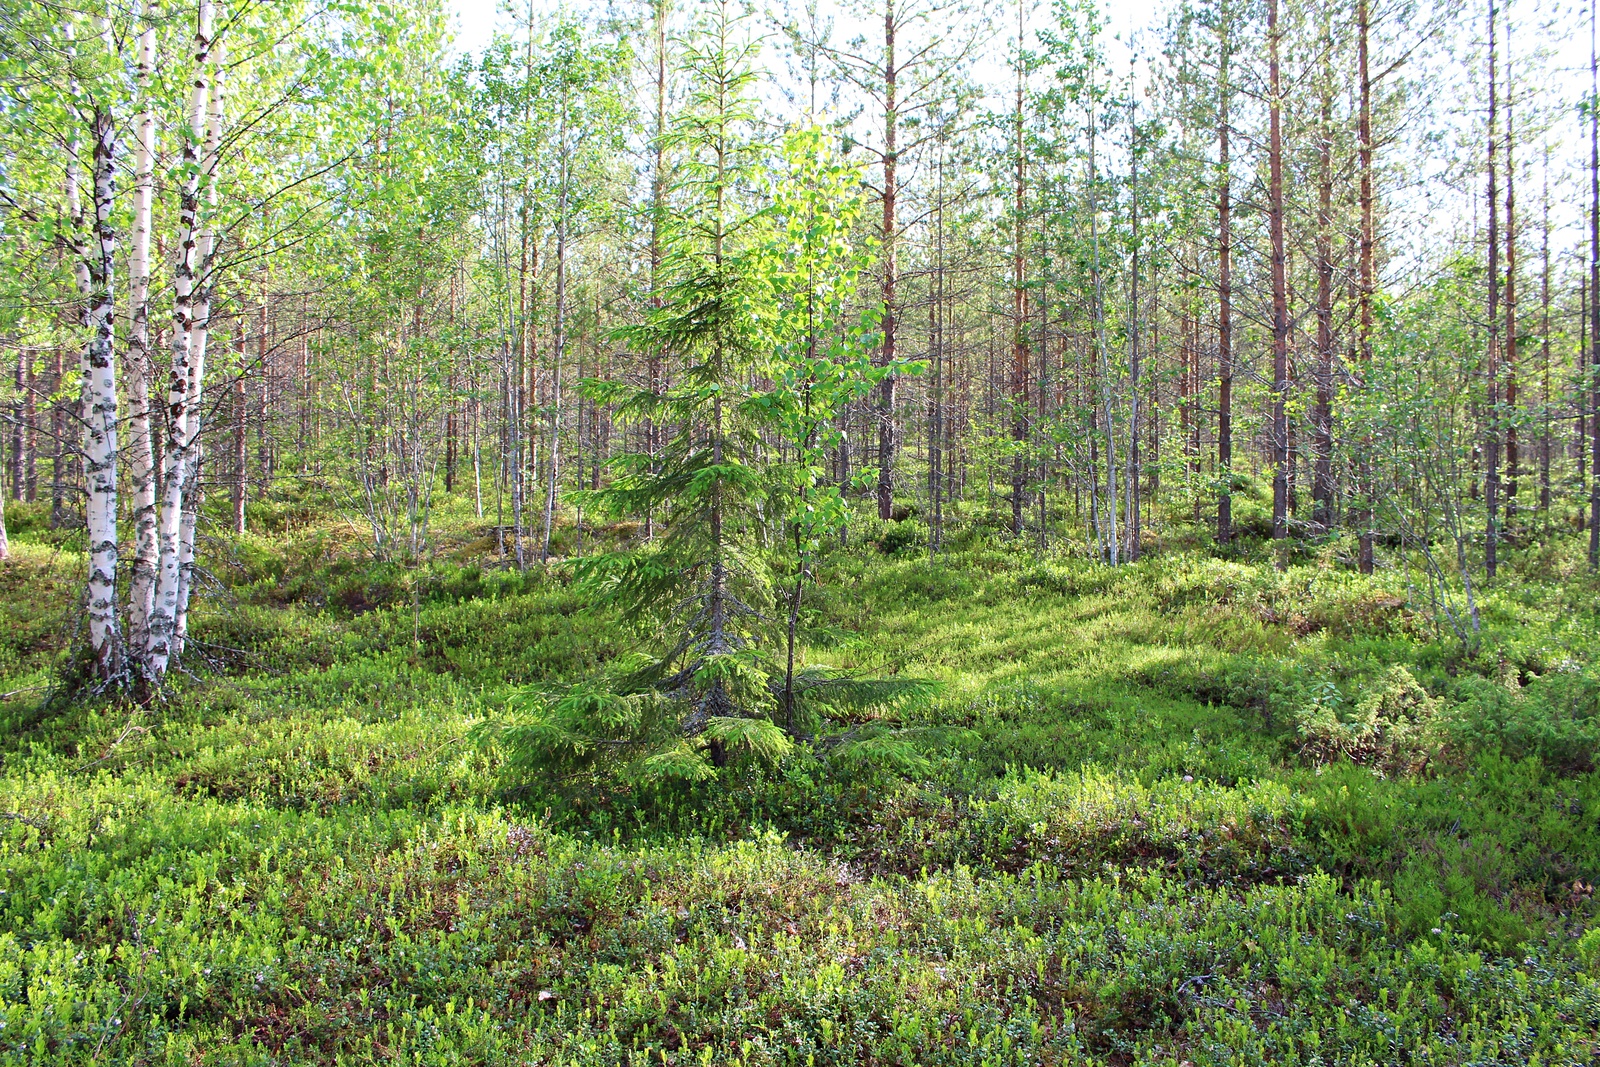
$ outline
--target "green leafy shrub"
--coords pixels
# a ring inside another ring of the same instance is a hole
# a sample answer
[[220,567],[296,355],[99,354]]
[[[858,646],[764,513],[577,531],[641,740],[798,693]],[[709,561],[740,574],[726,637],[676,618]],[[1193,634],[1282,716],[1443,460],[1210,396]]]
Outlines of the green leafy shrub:
[[1293,711],[1302,753],[1317,763],[1340,759],[1386,767],[1413,770],[1425,765],[1438,751],[1440,740],[1438,717],[1440,702],[1421,687],[1405,667],[1396,665],[1385,669],[1377,678],[1359,687],[1356,700],[1347,704],[1339,687],[1330,681],[1312,685],[1308,699]]
[[892,589],[893,596],[907,600],[935,603],[968,597],[976,591],[970,578],[958,569],[931,563],[925,560],[906,560],[893,563],[893,574],[884,576],[885,593]]
[[[1303,566],[1286,571],[1184,551],[1116,570],[960,529],[938,561],[883,556],[865,535],[828,550],[806,599],[809,664],[791,738],[763,667],[751,689],[763,717],[706,723],[730,759],[704,781],[705,748],[688,751],[683,774],[603,774],[577,761],[517,764],[517,745],[469,743],[483,720],[558,732],[545,758],[604,722],[647,733],[650,708],[617,707],[615,688],[593,688],[632,668],[628,620],[560,571],[515,573],[484,542],[447,562],[387,573],[288,517],[294,538],[243,546],[213,540],[196,635],[249,654],[198,658],[156,712],[85,700],[38,710],[27,693],[7,700],[0,750],[0,1064],[367,1063],[802,1064],[1594,1062],[1600,1022],[1600,946],[1592,888],[1600,879],[1600,773],[1591,768],[1596,626],[1587,582],[1500,584],[1486,593],[1484,653],[1469,657],[1421,632],[1386,580]],[[17,570],[0,570],[7,691],[44,683],[82,560],[22,539]],[[1299,714],[1333,716],[1339,748],[1297,757]],[[892,702],[865,678],[941,678],[943,689]],[[481,535],[470,501],[458,501],[459,541]],[[329,597],[344,588],[374,590],[358,614]]]
[[1085,560],[1070,559],[1037,563],[1024,571],[1017,577],[1017,587],[1020,592],[1039,591],[1062,596],[1081,596],[1103,593],[1121,584],[1129,573]]
[[914,549],[927,547],[928,539],[928,531],[926,525],[912,518],[908,518],[889,523],[876,541],[879,551],[886,555],[895,555]]
[[1452,743],[1464,749],[1493,748],[1515,758],[1534,756],[1564,775],[1592,770],[1600,747],[1600,668],[1567,664],[1531,680],[1526,686],[1475,677],[1462,678],[1442,727]]
[[10,558],[0,565],[0,679],[34,677],[28,684],[42,684],[42,672],[62,659],[75,631],[85,564],[83,556],[60,552],[29,541],[12,541]]
[[1149,868],[1177,871],[1203,880],[1280,878],[1304,871],[1309,864],[1294,848],[1291,832],[1300,806],[1286,788],[1272,784],[1248,784],[1233,788],[1193,780],[1165,779],[1148,786],[1133,778],[1092,768],[1070,773],[1012,772],[989,795],[958,799],[910,789],[887,801],[867,839],[876,866],[904,873],[961,863],[985,870],[1018,871],[1036,863],[1085,876],[1112,869]]

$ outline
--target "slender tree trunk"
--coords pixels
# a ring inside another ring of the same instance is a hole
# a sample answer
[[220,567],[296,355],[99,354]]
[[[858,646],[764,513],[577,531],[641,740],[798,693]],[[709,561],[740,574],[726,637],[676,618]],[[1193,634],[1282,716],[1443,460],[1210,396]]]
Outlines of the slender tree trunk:
[[1090,469],[1087,481],[1090,501],[1090,531],[1096,556],[1102,563],[1107,561],[1106,541],[1102,529],[1099,502],[1099,436],[1100,415],[1095,404],[1095,399],[1091,390],[1087,406],[1089,411]]
[[567,252],[569,221],[569,173],[567,147],[567,105],[564,97],[559,132],[561,150],[559,205],[558,203],[555,296],[555,325],[549,423],[549,454],[540,557],[541,563],[548,563],[550,549],[560,468],[561,408],[561,394],[563,367],[567,337],[566,311],[567,279]]
[[[786,628],[786,661],[783,698],[786,731],[792,735],[796,734],[794,681],[795,677],[798,620],[805,582],[808,576],[808,552],[806,548],[810,526],[805,517],[808,513],[807,498],[813,486],[812,461],[817,455],[816,445],[819,423],[811,416],[815,380],[813,374],[808,374],[803,387],[802,418],[806,429],[800,466],[802,473],[797,492],[796,517],[792,524],[796,564],[795,576],[791,592]],[[807,354],[812,366],[816,364],[818,339],[815,328],[815,274],[808,265],[807,284]],[[937,301],[929,301],[932,307],[937,308]]]
[[208,221],[201,234],[202,283],[196,305],[196,321],[189,370],[190,378],[185,433],[192,455],[193,471],[185,488],[180,524],[178,578],[172,654],[182,656],[187,634],[187,613],[193,586],[196,532],[204,501],[202,422],[204,377],[217,274],[216,258],[222,238],[215,228],[218,202],[217,167],[220,155],[225,102],[223,72],[226,68],[225,44],[219,41],[213,51],[214,60],[206,138]]
[[[52,529],[63,529],[68,523],[66,492],[72,482],[68,444],[69,407],[60,399],[66,383],[65,351],[62,345],[55,345],[52,350],[49,435],[51,443],[51,507],[49,524]],[[77,327],[85,326],[87,303],[85,299],[77,303],[70,311]],[[74,232],[83,232],[81,213],[73,213],[78,220]],[[81,262],[83,249],[78,248],[74,254]],[[80,292],[86,291],[86,280]]]
[[197,428],[199,397],[193,393],[194,366],[203,359],[205,321],[199,317],[197,306],[209,242],[205,240],[200,212],[202,168],[214,176],[215,160],[207,158],[202,167],[201,150],[209,144],[207,108],[211,82],[218,74],[213,68],[212,0],[198,0],[195,42],[194,78],[189,103],[189,134],[184,143],[185,176],[180,190],[178,256],[176,267],[171,370],[168,389],[168,432],[164,447],[160,507],[157,532],[158,565],[149,624],[144,674],[146,683],[159,682],[166,673],[178,633],[180,572],[179,543],[188,480],[198,465],[198,443],[190,434],[191,423]]
[[271,491],[275,456],[274,438],[269,422],[274,381],[273,366],[272,319],[270,313],[270,259],[261,274],[261,299],[258,308],[257,350],[256,355],[260,386],[256,399],[257,475],[255,481],[256,499],[263,502]]
[[[720,472],[712,488],[709,510],[711,541],[710,584],[707,607],[709,630],[705,651],[710,657],[725,654],[733,648],[730,624],[730,593],[725,538],[723,481]],[[712,245],[712,254],[715,276],[720,286],[729,281],[725,256],[726,231],[727,145],[724,128],[717,137]],[[726,458],[724,394],[720,387],[713,398],[710,432],[713,466],[720,471]],[[702,729],[711,712],[726,702],[727,695],[719,678],[701,701],[694,726]],[[726,384],[729,374],[725,339],[719,324],[712,340],[715,381]],[[722,742],[714,740],[710,747],[713,764],[720,766],[726,761],[726,754]],[[718,42],[725,47],[725,39]]]
[[114,206],[116,155],[116,126],[109,104],[99,103],[93,112],[93,169],[96,253],[87,262],[91,297],[87,314],[90,336],[81,360],[85,447],[86,518],[89,560],[88,599],[90,644],[99,678],[108,681],[122,672],[122,652],[116,586],[118,556],[117,497],[118,417],[114,349],[114,275],[116,237],[111,218]]
[[1024,80],[1022,61],[1023,6],[1018,4],[1017,79],[1014,121],[1015,153],[1012,292],[1013,312],[1013,356],[1011,380],[1012,490],[1012,535],[1020,536],[1023,529],[1023,504],[1028,464],[1027,449],[1030,406],[1029,398],[1030,358],[1027,337],[1028,307],[1024,270],[1025,210],[1025,174],[1023,108]]
[[240,366],[234,382],[233,409],[233,440],[232,444],[234,472],[231,496],[234,533],[242,536],[246,530],[246,509],[248,474],[247,422],[246,417],[248,400],[245,363],[246,359],[246,337],[244,324],[241,318],[238,336],[239,360]]
[[[455,475],[458,457],[458,438],[460,430],[459,371],[453,360],[446,376],[446,421],[445,490],[447,494],[454,494],[456,482]],[[448,323],[453,328],[456,320],[459,272],[457,268],[452,268],[449,285],[448,312]]]
[[511,378],[513,359],[508,347],[502,354],[504,361],[501,367],[502,381],[502,414],[497,462],[494,478],[496,519],[497,556],[503,560],[505,553],[505,536],[504,515],[505,495],[511,477],[507,467],[515,461],[510,440],[514,433],[515,406],[513,399],[515,388]]
[[1316,392],[1312,415],[1313,429],[1313,526],[1318,533],[1327,533],[1333,526],[1333,443],[1332,420],[1333,370],[1333,308],[1332,205],[1333,177],[1332,110],[1333,106],[1332,35],[1325,16],[1322,38],[1324,57],[1321,70],[1316,253],[1317,287],[1317,359]]
[[1037,460],[1034,470],[1036,482],[1035,499],[1037,511],[1037,548],[1041,555],[1048,550],[1048,489],[1051,473],[1049,452],[1043,435],[1049,424],[1049,397],[1051,392],[1048,308],[1047,296],[1042,294],[1039,300],[1038,341],[1039,361],[1038,365],[1035,416],[1037,429],[1034,437]]
[[481,478],[481,431],[482,405],[479,390],[481,389],[478,365],[474,362],[469,365],[469,377],[471,385],[471,422],[475,515],[479,521],[483,518],[483,498]]
[[298,419],[299,429],[298,442],[301,456],[300,471],[302,475],[309,472],[307,451],[313,447],[311,415],[314,389],[312,367],[310,359],[310,336],[311,330],[308,310],[309,294],[302,294],[300,316],[299,361],[299,392]]
[[1590,167],[1590,234],[1591,254],[1589,284],[1589,355],[1591,362],[1590,403],[1591,443],[1591,464],[1589,524],[1589,563],[1592,570],[1600,567],[1600,106],[1600,64],[1597,60],[1595,6],[1590,4],[1591,35],[1591,88],[1589,113],[1591,150]]
[[1492,580],[1496,575],[1497,563],[1500,474],[1499,378],[1500,280],[1498,223],[1497,160],[1498,139],[1496,132],[1497,113],[1495,32],[1496,28],[1496,12],[1494,0],[1489,0],[1488,115],[1488,325],[1486,438],[1485,449],[1485,566],[1487,578]]
[[934,273],[930,298],[930,344],[933,376],[929,407],[929,493],[932,516],[929,544],[930,560],[936,557],[942,549],[943,531],[943,502],[945,491],[943,480],[944,395],[945,363],[943,322],[944,314],[944,142],[940,137],[936,176],[937,186],[934,216]]
[[535,354],[533,336],[532,309],[528,307],[531,285],[527,247],[529,239],[525,208],[523,229],[524,255],[519,298],[523,306],[521,330],[518,335],[518,346],[507,380],[507,426],[505,432],[508,437],[506,480],[513,513],[513,554],[519,573],[526,568],[526,562],[522,537],[524,528],[524,498],[527,485],[527,470],[524,460],[524,439],[528,434],[528,428],[524,421],[524,411],[532,400],[536,405],[537,398],[527,384]]
[[13,500],[22,501],[26,492],[28,438],[27,434],[31,413],[29,401],[31,393],[30,369],[33,358],[32,348],[25,345],[18,347],[14,378],[15,396],[10,406],[11,412],[10,494]]
[[1148,458],[1146,462],[1144,495],[1153,511],[1160,494],[1161,482],[1161,421],[1162,403],[1161,392],[1162,376],[1160,367],[1161,343],[1161,294],[1160,259],[1155,252],[1150,257],[1149,310],[1150,338],[1147,351],[1151,366],[1149,377],[1149,397],[1147,422],[1148,444]]
[[[506,398],[505,403],[506,415],[502,435],[506,439],[502,449],[503,479],[497,479],[497,524],[503,527],[502,504],[500,482],[505,482],[504,488],[509,494],[513,520],[512,529],[513,557],[519,572],[525,570],[526,564],[522,535],[524,524],[523,491],[525,484],[522,441],[523,429],[522,416],[523,382],[520,359],[509,359],[505,379]],[[502,554],[504,533],[502,528]]]
[[[1580,276],[1580,325],[1573,405],[1576,416],[1573,421],[1575,433],[1572,445],[1573,458],[1581,492],[1587,493],[1589,483],[1586,451],[1590,419],[1586,417],[1587,399],[1584,386],[1590,372],[1589,353],[1589,324],[1591,319],[1589,277],[1585,274]],[[1579,530],[1587,528],[1587,516],[1582,506],[1580,493],[1580,505],[1577,515]]]
[[1193,500],[1198,501],[1196,482],[1199,464],[1197,424],[1195,417],[1195,396],[1198,385],[1193,372],[1197,345],[1198,324],[1195,320],[1193,292],[1187,282],[1189,267],[1179,258],[1180,278],[1184,279],[1179,296],[1179,421],[1180,443],[1184,457],[1185,484]]
[[1505,452],[1506,468],[1504,529],[1507,537],[1515,536],[1515,527],[1518,517],[1518,499],[1520,470],[1517,359],[1517,295],[1516,280],[1517,227],[1515,209],[1514,120],[1511,54],[1511,20],[1508,12],[1506,29],[1507,53],[1505,68],[1506,119],[1505,276],[1505,331],[1504,362],[1506,379],[1505,392]]
[[[882,333],[881,366],[892,366],[896,358],[897,325],[896,312],[897,265],[896,260],[897,219],[896,210],[898,153],[897,69],[895,51],[896,26],[894,0],[886,0],[884,21],[885,131],[883,170],[881,245],[882,265]],[[886,521],[892,517],[893,475],[897,448],[896,405],[897,375],[888,372],[878,386],[879,473],[876,492],[879,518]]]
[[[538,400],[535,366],[537,359],[536,337],[538,248],[533,238],[531,215],[532,188],[524,188],[521,215],[521,251],[518,294],[520,327],[517,333],[517,350],[510,372],[507,397],[509,450],[506,474],[513,515],[513,554],[519,572],[527,568],[526,551],[523,541],[528,478],[534,446],[537,414],[527,415],[530,406],[536,409]],[[528,63],[532,63],[530,38]]]
[[[74,113],[67,145],[67,158],[64,176],[64,196],[70,229],[69,238],[78,300],[67,313],[75,325],[89,330],[91,308],[94,301],[88,233],[82,202],[81,150],[77,123],[81,118]],[[59,530],[67,525],[65,494],[69,482],[67,412],[61,398],[65,390],[65,366],[63,348],[58,344],[53,351],[53,370],[51,414],[52,470],[50,527]],[[75,66],[74,26],[69,17],[62,25],[69,66]],[[69,79],[69,95],[76,110],[80,85],[75,76]]]
[[[25,481],[25,500],[30,503],[37,502],[38,486],[38,444],[40,414],[38,401],[39,385],[39,370],[36,351],[30,349],[26,354],[26,383],[23,398],[24,419],[22,428],[23,440],[23,462]],[[23,372],[19,366],[19,375]]]
[[149,85],[154,72],[158,11],[153,4],[141,14],[145,21],[138,40],[137,79],[140,107],[136,133],[132,238],[129,251],[130,325],[126,372],[130,409],[128,447],[135,536],[128,615],[128,645],[139,656],[146,648],[158,566],[156,471],[150,390],[154,367],[149,321],[150,253],[154,191],[155,113]]
[[1540,409],[1541,431],[1540,449],[1539,504],[1541,523],[1547,530],[1550,518],[1552,441],[1551,424],[1551,365],[1550,320],[1551,294],[1549,169],[1549,145],[1546,139],[1544,153],[1541,235],[1541,372],[1542,376]]
[[1141,476],[1140,453],[1140,310],[1139,291],[1140,269],[1140,229],[1138,168],[1139,152],[1136,104],[1130,101],[1130,183],[1131,239],[1129,353],[1130,390],[1129,395],[1130,433],[1128,466],[1126,482],[1126,511],[1128,530],[1127,560],[1131,562],[1137,560],[1140,554],[1141,518],[1139,491]]
[[1219,77],[1220,96],[1218,130],[1219,152],[1219,303],[1218,365],[1219,399],[1217,441],[1217,540],[1220,545],[1230,544],[1232,537],[1232,387],[1233,383],[1232,318],[1231,176],[1229,161],[1229,108],[1232,87],[1227,82],[1231,46],[1226,12],[1224,8]]
[[1273,539],[1280,540],[1287,538],[1288,472],[1289,458],[1286,408],[1287,380],[1288,323],[1282,163],[1281,96],[1279,64],[1278,0],[1268,0],[1269,100],[1269,216],[1273,321],[1273,395],[1272,418],[1273,450]]
[[1119,562],[1119,539],[1117,517],[1118,498],[1113,397],[1109,359],[1104,333],[1104,301],[1099,236],[1097,194],[1096,139],[1098,116],[1091,105],[1089,136],[1089,210],[1093,254],[1092,265],[1094,300],[1093,312],[1095,337],[1101,382],[1106,457],[1107,489],[1105,507],[1107,522],[1104,538],[1109,563],[1115,567]]
[[[1371,371],[1372,345],[1375,229],[1373,187],[1373,143],[1371,123],[1371,82],[1369,70],[1370,0],[1357,0],[1357,12],[1359,103],[1358,132],[1360,231],[1359,239],[1358,320],[1358,353],[1362,368],[1361,379],[1363,388]],[[1358,464],[1360,507],[1358,513],[1358,568],[1364,575],[1374,571],[1373,533],[1374,505],[1370,457],[1371,436],[1363,433]]]
[[[652,146],[653,161],[651,195],[650,254],[650,306],[658,312],[663,302],[660,287],[660,277],[663,255],[662,228],[665,221],[667,172],[666,162],[667,48],[666,24],[669,0],[654,0],[656,65],[655,78],[655,128]],[[653,347],[646,357],[649,388],[658,398],[664,390],[663,352]],[[661,429],[653,414],[645,420],[646,445],[653,474],[659,471],[657,456],[661,447]],[[654,509],[646,509],[644,535],[647,540],[654,537]]]

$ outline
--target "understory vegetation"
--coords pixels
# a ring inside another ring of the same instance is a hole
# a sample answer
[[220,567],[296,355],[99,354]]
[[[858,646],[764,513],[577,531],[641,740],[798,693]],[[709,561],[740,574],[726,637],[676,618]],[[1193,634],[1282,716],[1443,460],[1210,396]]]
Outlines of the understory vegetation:
[[1207,554],[1170,526],[1136,563],[1113,569],[1069,549],[1044,554],[971,523],[930,563],[918,523],[856,522],[848,545],[825,551],[803,611],[804,662],[848,676],[939,681],[929,699],[832,717],[828,737],[877,728],[896,746],[796,744],[776,763],[736,756],[714,781],[528,774],[482,724],[515,719],[522,693],[584,680],[635,649],[616,612],[592,606],[567,564],[522,573],[502,566],[469,513],[448,519],[435,563],[410,570],[366,561],[356,534],[306,505],[261,508],[255,535],[211,541],[188,674],[151,707],[69,698],[84,641],[72,625],[82,546],[17,512],[3,587],[0,939],[0,1062],[729,1064],[1344,1063],[1591,1063],[1600,1052],[1600,939],[1591,887],[1600,871],[1600,693],[1594,583],[1577,544],[1511,559],[1516,578],[1481,591],[1482,641],[1467,646],[1436,620],[1420,575],[1342,569],[1343,543],[1312,545],[1280,572],[1257,541]]
[[1600,1065],[1600,20],[1595,5],[1427,0],[645,0],[112,0],[92,6],[0,0],[0,1065],[659,1067]]

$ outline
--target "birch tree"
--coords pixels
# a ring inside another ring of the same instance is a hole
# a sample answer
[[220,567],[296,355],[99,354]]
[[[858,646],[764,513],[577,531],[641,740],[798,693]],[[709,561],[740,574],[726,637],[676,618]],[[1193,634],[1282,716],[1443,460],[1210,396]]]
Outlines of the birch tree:
[[138,109],[134,153],[133,213],[128,264],[129,286],[129,331],[125,365],[129,407],[127,442],[135,533],[128,613],[128,643],[138,656],[148,647],[148,627],[153,608],[158,563],[156,474],[150,385],[154,367],[150,329],[150,247],[153,224],[156,153],[156,106],[151,84],[156,62],[158,9],[153,2],[136,9],[141,22],[137,41],[136,86]]
[[220,44],[214,37],[215,8],[211,0],[198,0],[188,121],[182,156],[170,369],[167,390],[167,426],[157,526],[157,569],[150,616],[144,631],[148,634],[143,667],[147,683],[162,680],[174,655],[181,654],[186,621],[188,575],[185,562],[192,564],[193,520],[185,521],[194,504],[193,484],[200,461],[201,395],[209,327],[209,284],[214,245],[209,208],[214,206],[216,172],[222,133],[223,110]]
[[[93,227],[88,227],[82,213],[76,135],[68,143],[66,203],[74,226],[73,242],[77,253],[76,274],[87,336],[80,353],[81,406],[84,436],[85,512],[88,542],[87,612],[90,651],[99,680],[113,681],[121,672],[122,649],[117,598],[117,518],[118,398],[113,350],[117,237],[113,217],[118,146],[112,98],[100,83],[103,66],[91,59],[88,72],[69,72],[70,108],[80,125],[88,126],[92,143],[91,192]],[[109,18],[99,19],[99,45],[105,47],[107,64],[116,63],[116,51]],[[77,51],[71,47],[74,26],[70,17],[63,27],[70,62],[76,67]]]

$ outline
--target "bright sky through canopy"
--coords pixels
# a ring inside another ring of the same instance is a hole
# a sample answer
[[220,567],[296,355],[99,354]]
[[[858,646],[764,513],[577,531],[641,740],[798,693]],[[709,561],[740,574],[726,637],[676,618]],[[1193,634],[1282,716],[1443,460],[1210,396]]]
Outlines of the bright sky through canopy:
[[[460,50],[477,54],[492,37],[499,5],[498,0],[449,0],[449,6],[455,14],[458,29],[457,44]],[[1155,27],[1158,16],[1158,0],[1101,0],[1112,34],[1126,40],[1133,31]],[[552,6],[552,0],[540,0],[544,6]]]

